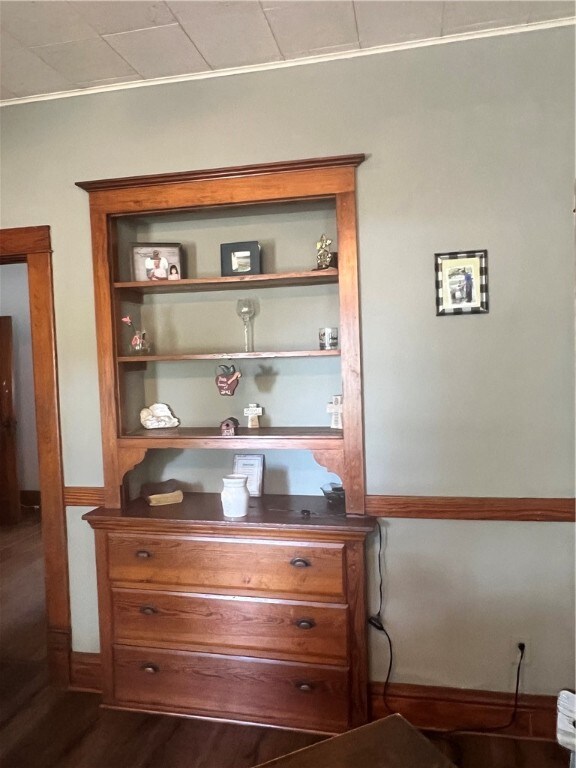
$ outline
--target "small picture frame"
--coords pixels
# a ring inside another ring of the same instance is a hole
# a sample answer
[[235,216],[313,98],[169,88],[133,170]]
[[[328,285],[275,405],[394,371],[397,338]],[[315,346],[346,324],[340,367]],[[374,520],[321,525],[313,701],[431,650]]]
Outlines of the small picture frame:
[[141,282],[165,280],[173,281],[182,279],[182,245],[177,243],[133,243],[132,247],[132,274],[134,282]]
[[477,251],[458,251],[435,254],[436,300],[436,312],[437,316],[487,313],[489,308],[488,293],[488,253],[486,249]]
[[238,454],[234,455],[233,473],[248,476],[247,487],[251,497],[260,497],[262,494],[263,470],[264,466],[264,455],[252,454]]
[[221,276],[240,276],[261,274],[261,251],[260,244],[256,241],[244,241],[246,242],[225,243],[220,245],[221,253]]

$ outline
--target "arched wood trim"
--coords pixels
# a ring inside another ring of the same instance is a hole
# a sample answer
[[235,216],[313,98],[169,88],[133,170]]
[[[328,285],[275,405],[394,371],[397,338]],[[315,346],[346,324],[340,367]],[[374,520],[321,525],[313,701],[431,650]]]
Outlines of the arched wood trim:
[[42,508],[42,534],[45,566],[46,610],[48,629],[48,660],[52,681],[68,687],[70,679],[71,630],[67,545],[66,516],[64,496],[58,390],[50,227],[44,226],[0,230],[0,264],[27,263],[33,361],[40,485]]
[[323,467],[328,471],[337,475],[342,478],[344,471],[344,456],[342,450],[313,450],[311,452],[316,463]]

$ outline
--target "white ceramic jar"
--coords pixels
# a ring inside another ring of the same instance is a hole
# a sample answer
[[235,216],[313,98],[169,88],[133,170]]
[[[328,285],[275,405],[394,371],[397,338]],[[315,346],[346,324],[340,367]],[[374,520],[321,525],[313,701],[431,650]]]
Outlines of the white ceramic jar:
[[239,474],[231,474],[223,478],[224,487],[221,493],[222,504],[224,516],[228,518],[241,518],[246,516],[248,511],[249,493],[247,487],[247,476]]

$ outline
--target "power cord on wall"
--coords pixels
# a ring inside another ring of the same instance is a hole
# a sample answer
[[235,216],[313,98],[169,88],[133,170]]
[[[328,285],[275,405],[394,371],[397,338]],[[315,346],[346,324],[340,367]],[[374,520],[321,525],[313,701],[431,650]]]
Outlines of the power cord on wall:
[[395,714],[387,702],[387,691],[393,666],[393,649],[391,637],[385,628],[381,619],[383,607],[383,581],[382,558],[383,554],[382,539],[382,531],[379,519],[377,522],[379,538],[378,563],[379,575],[379,605],[377,613],[369,617],[368,623],[378,631],[384,634],[388,642],[389,650],[389,661],[387,673],[384,684],[382,696],[384,705],[386,709],[390,714]]
[[451,758],[456,766],[460,766],[463,760],[462,747],[452,736],[468,732],[484,734],[494,733],[508,729],[514,724],[517,717],[521,670],[526,648],[524,643],[518,642],[519,659],[517,664],[514,703],[511,715],[507,722],[499,726],[480,728],[476,726],[463,726],[459,728],[440,732],[436,731],[434,737],[434,742],[444,741],[452,747],[453,751]]
[[[387,673],[383,688],[382,698],[385,708],[390,714],[394,713],[387,700],[387,692],[393,666],[393,647],[391,638],[382,621],[383,599],[383,575],[382,562],[383,552],[382,531],[380,521],[378,521],[379,546],[378,551],[379,591],[379,604],[378,611],[368,619],[369,625],[385,635],[389,646],[389,661]],[[464,726],[443,732],[443,736],[449,737],[450,735],[469,731],[477,733],[491,733],[505,730],[514,725],[518,712],[518,707],[521,671],[526,649],[524,642],[518,642],[519,657],[516,670],[514,702],[512,712],[507,722],[501,725],[483,728],[472,726],[468,727]]]

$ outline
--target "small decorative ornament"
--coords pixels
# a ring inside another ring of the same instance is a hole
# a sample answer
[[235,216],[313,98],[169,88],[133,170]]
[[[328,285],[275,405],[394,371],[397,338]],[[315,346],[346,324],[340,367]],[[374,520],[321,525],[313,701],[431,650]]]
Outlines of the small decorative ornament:
[[229,417],[220,423],[221,435],[226,437],[233,436],[237,435],[239,426],[239,421],[233,417]]
[[135,329],[132,321],[129,315],[125,316],[121,321],[133,329],[133,336],[130,343],[130,353],[133,354],[144,355],[152,353],[152,346],[150,341],[148,340],[146,331],[143,329]]
[[336,266],[337,258],[337,253],[333,252],[330,252],[329,248],[332,243],[332,241],[324,233],[316,244],[317,254],[317,270],[327,269]]
[[247,476],[240,474],[233,474],[223,477],[223,483],[224,487],[221,494],[222,505],[224,516],[228,518],[241,518],[246,516],[248,511],[249,495],[247,487]]
[[342,413],[343,407],[342,403],[343,399],[343,395],[335,395],[328,404],[326,409],[329,414],[331,414],[331,429],[343,429]]
[[319,348],[322,350],[338,349],[338,327],[324,327],[319,329]]
[[142,409],[140,413],[140,419],[141,423],[146,429],[167,428],[179,426],[180,420],[174,416],[168,405],[161,403],[155,403]]
[[241,372],[236,370],[234,365],[220,365],[219,367],[222,372],[217,375],[215,381],[221,396],[233,396],[241,376]]
[[140,494],[150,506],[159,506],[169,504],[181,503],[183,500],[183,493],[177,480],[173,479],[156,483],[147,483],[141,486]]
[[259,416],[261,416],[263,412],[263,408],[257,404],[249,404],[244,410],[244,415],[248,416],[248,420],[247,427],[251,429],[258,429],[260,425],[259,424]]

